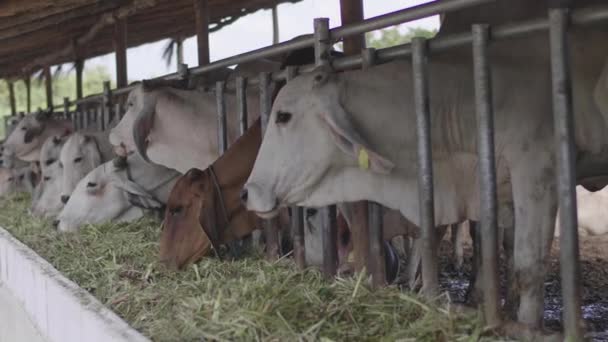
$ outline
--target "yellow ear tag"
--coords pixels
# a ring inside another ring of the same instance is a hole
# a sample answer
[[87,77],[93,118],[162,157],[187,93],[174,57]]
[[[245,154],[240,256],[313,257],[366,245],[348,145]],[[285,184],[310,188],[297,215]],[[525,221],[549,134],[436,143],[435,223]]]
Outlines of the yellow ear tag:
[[363,148],[362,147],[359,151],[358,158],[359,167],[364,170],[370,169],[369,168],[369,156],[367,151]]

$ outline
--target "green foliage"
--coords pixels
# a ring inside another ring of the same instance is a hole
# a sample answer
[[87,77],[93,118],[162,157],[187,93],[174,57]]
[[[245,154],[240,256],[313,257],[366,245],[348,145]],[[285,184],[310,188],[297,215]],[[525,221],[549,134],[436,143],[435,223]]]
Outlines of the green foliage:
[[410,42],[412,38],[417,37],[433,38],[437,33],[437,29],[429,30],[422,28],[409,28],[407,32],[401,33],[398,27],[394,27],[375,32],[369,33],[366,35],[368,47],[379,49],[404,44]]
[[[83,96],[99,93],[103,91],[103,82],[111,79],[110,72],[103,66],[96,66],[85,70],[83,74]],[[61,73],[53,78],[53,102],[55,105],[62,104],[64,96],[74,100],[76,93],[75,71],[67,73]],[[34,111],[38,108],[46,108],[46,94],[44,81],[41,82],[36,79],[32,78],[31,83],[31,110]],[[17,80],[14,84],[17,112],[26,111],[26,89],[25,82]],[[10,115],[10,105],[8,91],[8,86],[6,82],[0,82],[0,116]]]

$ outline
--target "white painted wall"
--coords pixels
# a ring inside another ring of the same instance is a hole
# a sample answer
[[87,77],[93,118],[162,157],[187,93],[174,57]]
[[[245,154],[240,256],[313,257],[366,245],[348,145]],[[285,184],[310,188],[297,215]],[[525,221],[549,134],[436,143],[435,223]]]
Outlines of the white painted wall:
[[19,303],[9,290],[0,284],[0,342],[46,342],[44,340],[28,316]]
[[[51,265],[26,246],[14,238],[5,230],[0,227],[0,282],[4,288],[11,292],[13,296],[29,317],[45,340],[49,342],[96,342],[125,341],[136,342],[149,340],[133,329],[117,315],[103,306],[98,300],[62,275]],[[4,322],[0,320],[0,329]],[[0,342],[5,341],[0,338]]]

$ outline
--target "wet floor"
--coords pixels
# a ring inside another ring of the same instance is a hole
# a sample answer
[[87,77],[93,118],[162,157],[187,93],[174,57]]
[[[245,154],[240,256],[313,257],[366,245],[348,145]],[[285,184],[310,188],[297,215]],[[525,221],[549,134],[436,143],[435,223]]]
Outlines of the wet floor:
[[[581,269],[583,286],[582,291],[583,316],[585,320],[588,337],[593,341],[608,341],[608,237],[582,237],[580,241],[581,245]],[[471,249],[469,244],[465,248],[465,265],[460,272],[455,271],[451,263],[451,246],[449,242],[444,240],[441,247],[441,274],[440,281],[443,288],[448,291],[452,300],[458,303],[464,303],[469,282]],[[545,284],[546,297],[545,302],[545,326],[549,329],[555,331],[561,331],[562,304],[559,277],[559,265],[558,261],[559,253],[556,242],[553,249],[550,264],[550,273]],[[500,280],[504,284],[504,275]]]

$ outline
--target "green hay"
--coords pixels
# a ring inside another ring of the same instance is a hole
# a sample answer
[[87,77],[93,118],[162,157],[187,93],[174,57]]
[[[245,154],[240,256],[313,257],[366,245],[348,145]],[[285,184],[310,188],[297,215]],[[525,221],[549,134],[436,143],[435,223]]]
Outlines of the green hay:
[[236,261],[220,261],[215,258],[208,258],[182,272],[170,272],[157,262],[159,225],[148,218],[129,224],[108,224],[86,227],[76,234],[58,234],[47,221],[35,219],[27,214],[29,199],[23,195],[0,202],[0,225],[31,247],[69,278],[91,293],[135,328],[156,341],[245,340],[283,341],[336,340],[466,341],[476,340],[481,326],[475,317],[456,314],[392,287],[371,292],[361,277],[327,282],[317,270],[298,271],[292,261],[287,259],[271,263],[253,255]]

